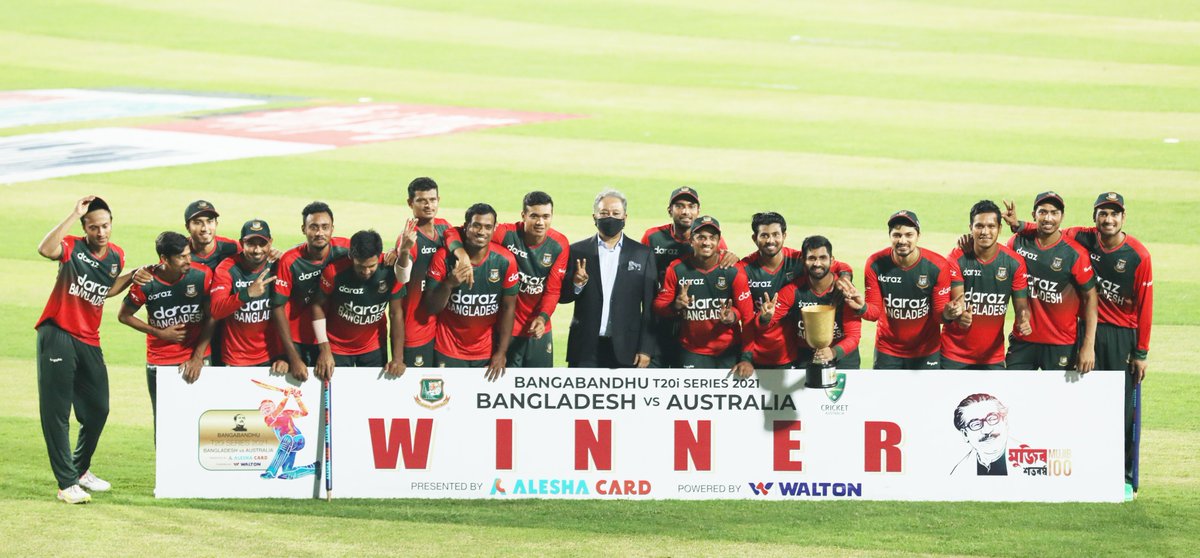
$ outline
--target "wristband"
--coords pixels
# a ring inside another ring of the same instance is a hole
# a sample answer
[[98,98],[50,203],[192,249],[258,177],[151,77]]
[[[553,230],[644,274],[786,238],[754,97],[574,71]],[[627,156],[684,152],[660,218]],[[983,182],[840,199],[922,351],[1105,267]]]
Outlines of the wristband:
[[318,320],[313,320],[313,327],[315,339],[318,344],[325,344],[329,342],[326,326],[326,319],[323,318]]

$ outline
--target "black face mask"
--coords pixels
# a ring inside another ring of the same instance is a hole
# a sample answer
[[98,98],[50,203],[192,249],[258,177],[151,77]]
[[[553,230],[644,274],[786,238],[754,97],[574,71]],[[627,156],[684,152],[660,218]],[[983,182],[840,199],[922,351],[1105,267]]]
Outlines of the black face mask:
[[611,237],[615,236],[621,232],[625,224],[625,220],[612,217],[602,217],[595,220],[596,225],[601,234],[607,237]]

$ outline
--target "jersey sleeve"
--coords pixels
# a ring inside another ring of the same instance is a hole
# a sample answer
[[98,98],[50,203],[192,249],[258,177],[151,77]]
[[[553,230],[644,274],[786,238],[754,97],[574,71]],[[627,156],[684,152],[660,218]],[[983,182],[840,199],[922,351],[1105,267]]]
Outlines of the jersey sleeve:
[[1071,245],[1077,254],[1077,258],[1072,267],[1071,272],[1072,280],[1078,288],[1082,291],[1090,290],[1095,288],[1095,278],[1089,254],[1081,247],[1077,245]]
[[829,272],[834,274],[835,278],[839,278],[843,276],[846,276],[853,281],[853,268],[849,264],[839,260],[835,260],[832,264]]
[[294,257],[289,257],[291,253],[286,253],[278,263],[276,271],[276,279],[273,285],[273,293],[271,299],[272,306],[282,306],[287,303],[291,296],[293,283],[293,275],[291,267]]
[[549,320],[557,306],[560,296],[563,283],[568,265],[569,255],[569,245],[564,237],[553,238],[561,247],[560,253],[553,263],[546,280],[544,293],[539,304],[538,313]]
[[851,308],[843,303],[842,306],[842,325],[843,337],[833,348],[835,354],[835,358],[840,359],[857,349],[861,339],[861,317]]
[[142,307],[146,302],[146,296],[142,288],[142,286],[135,283],[130,288],[123,301],[125,305],[136,310],[137,309]]
[[1138,359],[1143,359],[1147,358],[1151,333],[1153,306],[1153,292],[1152,288],[1153,282],[1150,256],[1146,253],[1143,260],[1135,272],[1134,279],[1135,283],[1134,290],[1136,311],[1138,315],[1137,338],[1137,345],[1134,357]]
[[448,227],[443,234],[443,242],[445,247],[448,251],[453,252],[464,247],[462,240],[462,235],[457,227]]
[[426,292],[430,292],[436,289],[441,282],[445,280],[447,272],[446,265],[446,260],[448,252],[446,248],[440,248],[435,253],[430,262],[425,280],[426,284],[424,290]]
[[656,229],[652,227],[646,230],[641,238],[640,243],[647,246],[650,246],[650,238],[652,234]]
[[665,317],[673,316],[674,312],[671,306],[676,296],[676,289],[678,285],[678,279],[675,269],[676,265],[669,265],[665,274],[662,287],[659,291],[654,300],[653,307],[654,312],[659,315]]
[[751,360],[744,355],[750,354],[753,349],[755,334],[757,330],[754,323],[757,321],[747,273],[743,264],[738,264],[735,268],[735,275],[733,279],[733,305],[739,317],[741,328],[742,356],[746,357],[742,360]]
[[877,276],[873,265],[875,257],[868,259],[864,268],[864,296],[865,304],[861,318],[870,321],[878,321],[883,314],[883,303]]
[[223,319],[231,315],[242,305],[233,286],[232,278],[229,272],[229,266],[225,263],[233,263],[232,258],[223,263],[218,269],[211,292],[210,311],[213,318],[217,320]]
[[519,271],[514,256],[509,252],[504,253],[506,265],[505,266],[503,286],[503,296],[514,296],[518,294],[519,290]]
[[961,274],[957,271],[958,267],[956,263],[949,261],[944,261],[940,267],[937,280],[935,284],[932,296],[934,319],[939,320],[948,302],[951,289],[953,285],[962,285]]
[[82,237],[70,236],[69,235],[64,237],[60,243],[60,245],[62,252],[58,258],[58,262],[63,263],[69,262],[75,245]]
[[327,297],[333,293],[335,287],[336,277],[342,267],[335,262],[334,264],[328,265],[322,270],[320,281],[320,290]]
[[769,326],[775,324],[781,321],[791,310],[795,303],[795,298],[796,292],[799,287],[797,282],[793,281],[782,287],[776,294],[777,300],[774,312],[769,322]]
[[1028,298],[1028,270],[1024,258],[1018,257],[1013,258],[1016,263],[1016,268],[1012,283],[1013,298]]

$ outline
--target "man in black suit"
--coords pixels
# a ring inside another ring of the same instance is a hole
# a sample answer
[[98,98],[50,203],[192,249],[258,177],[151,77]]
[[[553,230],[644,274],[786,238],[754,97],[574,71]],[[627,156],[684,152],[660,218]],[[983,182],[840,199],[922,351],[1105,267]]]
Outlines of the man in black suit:
[[654,338],[650,331],[657,270],[649,248],[622,234],[626,216],[626,198],[617,190],[608,190],[597,196],[594,206],[594,218],[599,234],[570,245],[570,258],[559,300],[564,303],[576,302],[568,340],[567,361],[570,367],[599,368],[648,367],[654,346]]

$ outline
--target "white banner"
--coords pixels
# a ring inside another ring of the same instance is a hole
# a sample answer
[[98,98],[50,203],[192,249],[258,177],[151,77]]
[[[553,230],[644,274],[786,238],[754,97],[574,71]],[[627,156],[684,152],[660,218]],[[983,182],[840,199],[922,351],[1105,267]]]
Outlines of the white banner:
[[[1084,377],[1056,372],[982,371],[846,371],[837,389],[804,389],[802,371],[760,371],[754,379],[737,380],[717,370],[510,370],[499,382],[487,383],[481,370],[410,370],[400,379],[380,378],[377,371],[338,369],[332,383],[333,493],[339,497],[473,498],[814,499],[1038,501],[1123,501],[1122,373],[1096,371]],[[252,386],[247,377],[209,370],[196,386],[185,386],[176,377],[167,379],[174,395],[201,402],[197,389],[212,378],[244,392]],[[179,423],[191,425],[193,439],[197,416],[234,396],[221,387],[207,406],[197,403]],[[222,472],[205,469],[187,480],[196,492],[224,477]],[[177,411],[160,382],[160,433],[167,413]],[[312,398],[309,419],[317,408],[319,388],[309,381]],[[160,438],[160,497],[166,450]]]

